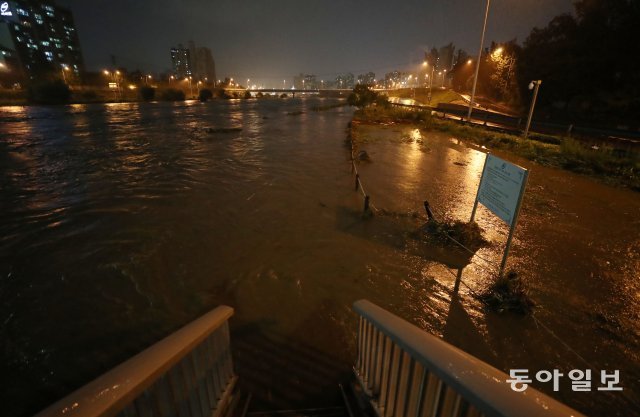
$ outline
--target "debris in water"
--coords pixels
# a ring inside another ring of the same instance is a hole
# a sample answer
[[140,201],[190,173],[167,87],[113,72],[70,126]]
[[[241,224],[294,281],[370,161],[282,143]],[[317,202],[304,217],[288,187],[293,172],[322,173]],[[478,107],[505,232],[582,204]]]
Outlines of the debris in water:
[[516,271],[510,271],[499,277],[484,290],[478,297],[488,308],[499,313],[505,312],[511,312],[526,315],[531,313],[536,304],[530,297],[525,282]]
[[482,247],[486,246],[490,243],[483,237],[483,231],[476,222],[469,223],[460,221],[439,221],[434,219],[428,221],[420,228],[421,234],[431,240],[447,245],[458,246],[458,242],[472,252],[475,252]]
[[370,158],[368,154],[365,150],[360,150],[357,155],[357,159],[360,161],[370,161]]

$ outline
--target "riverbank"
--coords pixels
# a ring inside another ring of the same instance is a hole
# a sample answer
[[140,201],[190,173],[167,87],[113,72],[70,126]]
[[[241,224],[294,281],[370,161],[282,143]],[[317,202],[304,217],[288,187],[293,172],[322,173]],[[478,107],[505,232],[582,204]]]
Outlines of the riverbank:
[[[640,157],[636,155],[618,155],[611,149],[605,148],[593,149],[585,146],[575,139],[535,134],[526,140],[519,136],[489,130],[482,127],[466,125],[459,122],[435,118],[430,113],[389,107],[370,107],[354,112],[354,122],[368,124],[413,124],[417,128],[442,132],[453,135],[458,139],[483,148],[504,150],[545,166],[560,168],[595,178],[608,184],[626,187],[640,192]],[[352,134],[358,134],[356,129]]]

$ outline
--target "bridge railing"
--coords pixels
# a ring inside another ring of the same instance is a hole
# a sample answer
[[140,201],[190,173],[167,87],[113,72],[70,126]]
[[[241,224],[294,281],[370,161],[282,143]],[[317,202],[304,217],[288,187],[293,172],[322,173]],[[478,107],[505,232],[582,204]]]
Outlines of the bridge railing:
[[228,320],[233,314],[233,308],[220,306],[194,321],[39,413],[36,417],[72,416],[93,417],[121,416],[132,417],[142,416],[175,417],[203,417],[220,416],[227,408],[237,377],[234,372],[231,355]]
[[359,300],[354,305],[354,309],[360,316],[358,338],[358,357],[354,371],[374,410],[381,417],[450,417],[503,416],[538,417],[583,416],[578,412],[530,387],[525,392],[515,392],[506,381],[509,376],[474,357],[452,346],[366,300]]

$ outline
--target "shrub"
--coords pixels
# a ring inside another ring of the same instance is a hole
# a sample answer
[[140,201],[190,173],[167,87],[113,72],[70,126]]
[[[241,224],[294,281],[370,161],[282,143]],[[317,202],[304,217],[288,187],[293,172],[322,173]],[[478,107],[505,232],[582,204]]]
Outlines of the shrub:
[[516,271],[510,271],[501,276],[497,276],[493,282],[479,295],[479,299],[490,309],[499,313],[505,312],[512,312],[525,315],[530,314],[533,310],[536,304],[530,297],[526,284]]
[[248,99],[252,98],[252,97],[251,93],[247,90],[248,91],[245,91],[244,95],[244,99]]
[[199,92],[199,99],[201,102],[205,102],[212,98],[213,98],[213,92],[209,89],[201,89]]
[[152,101],[155,97],[155,88],[148,86],[144,86],[139,89],[139,94],[140,98],[144,101]]
[[67,85],[61,80],[55,80],[53,81],[46,81],[30,85],[28,89],[28,100],[35,103],[42,104],[63,104],[68,103],[71,97],[71,91]]

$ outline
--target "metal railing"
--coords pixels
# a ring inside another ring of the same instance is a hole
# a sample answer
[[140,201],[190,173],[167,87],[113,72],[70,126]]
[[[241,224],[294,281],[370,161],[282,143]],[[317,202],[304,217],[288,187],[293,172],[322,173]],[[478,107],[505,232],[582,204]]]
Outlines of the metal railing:
[[233,308],[220,306],[194,321],[133,357],[39,413],[36,417],[72,416],[93,417],[121,416],[132,417],[140,416],[177,417],[203,417],[220,416],[226,409],[237,379],[232,366],[228,320],[233,314]]
[[504,416],[535,417],[583,416],[575,410],[530,387],[524,392],[514,392],[506,381],[509,376],[474,357],[411,324],[366,300],[354,302],[354,309],[360,316],[358,339],[358,358],[354,371],[373,408],[379,417],[449,417]]

